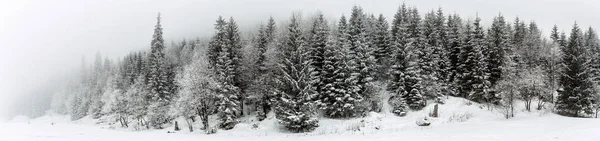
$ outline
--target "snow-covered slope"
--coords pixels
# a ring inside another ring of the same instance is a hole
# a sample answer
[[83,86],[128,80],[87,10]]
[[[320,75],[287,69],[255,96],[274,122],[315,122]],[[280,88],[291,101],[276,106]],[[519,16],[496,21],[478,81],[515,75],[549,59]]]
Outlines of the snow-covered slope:
[[[199,131],[189,132],[184,121],[178,121],[182,130],[176,133],[166,133],[174,128],[168,128],[163,130],[141,131],[135,131],[123,129],[102,123],[97,125],[95,120],[87,118],[73,122],[68,121],[68,117],[52,115],[34,119],[29,119],[22,117],[7,123],[1,123],[0,138],[5,138],[11,140],[47,140],[51,141],[78,140],[97,140],[101,141],[130,140],[158,141],[167,140],[183,141],[192,140],[249,140],[274,141],[278,140],[299,141],[319,141],[388,140],[461,141],[541,141],[553,140],[568,141],[574,140],[581,141],[600,141],[600,119],[584,118],[573,118],[559,116],[545,110],[528,112],[521,110],[522,105],[518,105],[516,116],[510,119],[506,119],[497,111],[488,110],[486,106],[477,104],[464,99],[452,97],[446,100],[447,104],[439,105],[440,118],[429,118],[432,124],[426,127],[418,126],[414,122],[428,116],[429,112],[433,110],[433,104],[428,105],[424,110],[410,112],[406,117],[398,117],[388,112],[376,113],[370,113],[367,117],[341,120],[321,118],[319,122],[320,127],[310,133],[302,133],[298,134],[290,133],[281,130],[272,114],[264,121],[258,122],[251,116],[241,119],[242,123],[238,124],[234,129],[227,131],[221,130],[212,135],[206,135]],[[259,125],[258,129],[252,128],[253,123]]]

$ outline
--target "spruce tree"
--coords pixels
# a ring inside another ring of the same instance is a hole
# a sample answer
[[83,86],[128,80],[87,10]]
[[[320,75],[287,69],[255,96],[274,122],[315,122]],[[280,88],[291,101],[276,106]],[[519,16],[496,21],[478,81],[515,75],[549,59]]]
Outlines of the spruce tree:
[[408,41],[408,34],[407,30],[408,24],[408,9],[404,3],[398,9],[397,13],[395,14],[394,19],[392,24],[391,35],[392,35],[391,42],[392,48],[393,46],[392,63],[389,72],[391,76],[390,84],[388,86],[388,90],[393,92],[394,94],[398,94],[404,91],[404,85],[403,76],[406,68],[407,62],[406,58],[405,47]]
[[352,9],[351,16],[348,23],[348,40],[350,44],[347,56],[348,56],[348,62],[350,74],[349,81],[354,84],[355,84],[356,88],[354,89],[348,89],[361,95],[362,97],[367,99],[360,108],[359,111],[365,112],[376,109],[375,105],[375,98],[377,98],[371,90],[371,83],[375,77],[373,75],[375,62],[373,54],[373,49],[369,47],[368,35],[367,30],[367,20],[362,8],[355,6]]
[[491,26],[488,30],[488,34],[487,39],[489,43],[489,46],[487,50],[485,50],[485,54],[488,59],[488,72],[490,72],[490,76],[489,80],[491,85],[495,85],[497,81],[501,78],[502,72],[501,66],[504,62],[505,54],[505,50],[508,49],[510,43],[509,38],[509,34],[507,30],[507,26],[503,16],[499,15],[495,17]]
[[214,36],[212,37],[208,47],[207,56],[211,67],[215,67],[219,54],[224,46],[226,45],[227,39],[226,34],[227,36],[226,27],[227,23],[220,15],[216,21],[215,28],[216,31]]
[[[244,115],[243,108],[246,95],[243,95],[247,86],[242,80],[241,76],[244,70],[242,70],[242,64],[243,55],[241,51],[242,47],[242,42],[240,37],[240,33],[238,29],[238,25],[231,16],[225,28],[226,32],[226,43],[225,47],[227,48],[228,56],[227,55],[228,61],[231,61],[231,72],[228,72],[227,77],[231,77],[231,80],[226,80],[232,82],[226,82],[232,85],[233,89],[238,89],[236,93],[234,93],[239,107],[237,107],[239,113],[235,113],[239,115]],[[225,50],[221,52],[226,52]]]
[[475,22],[473,24],[473,29],[469,24],[466,31],[469,36],[465,40],[463,48],[461,52],[461,64],[459,68],[463,71],[462,74],[460,83],[461,93],[464,95],[462,96],[478,102],[484,102],[488,100],[488,90],[490,86],[488,79],[487,66],[486,59],[482,51],[486,45],[484,36],[483,29],[480,25],[480,19],[476,18]]
[[153,39],[151,43],[151,52],[148,58],[148,71],[146,77],[147,85],[151,102],[148,114],[149,114],[149,121],[151,126],[155,128],[162,129],[162,125],[170,122],[170,117],[167,116],[168,106],[172,96],[171,92],[169,88],[168,71],[166,67],[166,63],[164,51],[164,40],[162,36],[162,28],[160,22],[160,13],[157,19],[157,23],[154,32]]
[[350,75],[348,67],[346,64],[346,53],[349,46],[347,27],[347,22],[345,16],[342,16],[339,21],[335,35],[336,38],[331,40],[324,49],[324,56],[322,76],[322,81],[323,91],[320,95],[320,106],[324,111],[326,116],[332,118],[348,118],[358,116],[356,111],[358,108],[357,104],[363,100],[362,96],[353,91],[348,90],[356,87],[346,80],[348,79]]
[[557,25],[554,25],[551,31],[550,38],[551,38],[553,42],[559,42],[557,41],[561,38],[560,37]]
[[583,43],[586,49],[587,55],[588,57],[589,55],[590,63],[590,71],[592,80],[596,85],[600,84],[600,41],[595,30],[591,27],[589,27],[585,34],[584,41]]
[[327,45],[329,33],[329,28],[322,14],[318,14],[314,20],[311,28],[309,32],[309,38],[307,42],[308,48],[308,59],[310,59],[312,71],[310,74],[311,81],[313,81],[317,93],[322,94],[323,92],[322,88],[323,88],[322,76],[321,72],[323,71],[324,55],[324,49]]
[[557,112],[562,115],[569,116],[584,116],[592,113],[593,96],[594,90],[594,85],[591,79],[589,60],[587,56],[583,41],[582,32],[578,25],[574,24],[570,34],[567,46],[562,48],[563,53],[563,64],[565,68],[560,79],[560,83],[563,87],[563,90],[559,94],[556,105]]
[[386,74],[390,66],[391,61],[389,60],[391,56],[391,54],[393,50],[391,46],[391,35],[389,31],[389,26],[387,21],[381,13],[377,19],[373,41],[374,47],[376,47],[374,54],[377,66],[377,78],[387,79],[387,74]]
[[456,90],[456,83],[457,83],[462,74],[462,70],[460,68],[459,70],[460,62],[460,57],[463,37],[462,30],[463,25],[462,24],[462,19],[456,14],[453,15],[449,15],[448,17],[447,28],[447,46],[449,55],[446,55],[449,57],[450,65],[449,70],[448,70],[450,74],[449,75],[448,82],[454,83],[455,85],[453,85],[455,88],[450,88]]
[[219,128],[227,130],[231,129],[238,123],[237,118],[237,113],[240,112],[239,107],[240,109],[239,95],[240,91],[239,88],[234,85],[234,70],[235,72],[233,61],[230,57],[230,47],[224,47],[220,53],[217,62],[216,66],[217,78],[221,86],[217,89],[217,98],[220,100],[217,102],[219,123]]
[[275,30],[276,32],[276,27],[275,22],[272,16],[271,16],[268,21],[267,25],[265,29],[265,34],[267,38],[268,41],[270,42],[274,40]]
[[294,14],[291,19],[286,38],[284,42],[280,48],[282,52],[282,62],[279,63],[279,68],[282,75],[278,76],[277,81],[280,85],[275,89],[279,96],[276,109],[276,117],[280,123],[290,131],[293,132],[308,132],[314,130],[318,125],[318,120],[314,116],[314,101],[318,95],[315,91],[314,85],[310,78],[310,72],[312,71],[308,57],[305,40],[302,34],[302,31],[299,26],[299,22]]

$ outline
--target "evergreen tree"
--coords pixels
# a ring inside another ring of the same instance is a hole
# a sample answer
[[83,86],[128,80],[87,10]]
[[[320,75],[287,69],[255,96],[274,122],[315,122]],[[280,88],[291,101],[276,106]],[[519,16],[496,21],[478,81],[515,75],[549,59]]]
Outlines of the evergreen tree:
[[209,43],[207,54],[209,62],[211,66],[211,67],[215,67],[219,54],[224,46],[226,45],[227,39],[227,33],[225,28],[226,28],[227,23],[220,15],[216,21],[215,28],[216,31],[214,35]]
[[322,88],[324,87],[323,78],[321,72],[323,71],[324,63],[324,50],[327,45],[329,33],[329,28],[322,14],[318,14],[314,20],[311,28],[309,32],[309,38],[307,42],[308,48],[308,58],[311,63],[312,72],[310,72],[310,77],[311,81],[313,81],[315,89],[318,94],[322,94],[323,92]]
[[[439,96],[445,88],[446,84],[446,68],[448,63],[446,55],[447,54],[444,46],[445,34],[443,34],[445,29],[443,22],[438,20],[440,19],[434,10],[426,14],[421,26],[416,26],[421,29],[422,36],[419,36],[420,40],[424,40],[424,43],[419,43],[423,45],[421,49],[423,54],[421,58],[422,63],[420,63],[422,67],[423,81],[422,86],[427,89],[422,93],[430,98],[435,98]],[[417,15],[419,13],[414,13]]]
[[408,41],[408,34],[407,30],[408,24],[408,8],[403,3],[398,9],[397,13],[395,14],[391,29],[393,53],[392,62],[393,63],[389,71],[391,76],[391,80],[388,86],[388,90],[394,92],[392,93],[398,94],[403,91],[404,85],[403,76],[407,65],[407,61],[405,55],[406,55],[405,51],[405,47]]
[[377,65],[377,69],[376,69],[378,76],[377,78],[388,78],[384,75],[386,75],[388,69],[389,69],[391,61],[389,60],[392,55],[393,54],[391,54],[393,50],[391,46],[391,35],[389,31],[389,26],[387,21],[381,13],[377,19],[377,20],[374,33],[375,34],[372,42],[376,48],[374,55]]
[[[456,14],[452,15],[449,15],[448,18],[447,27],[447,31],[446,31],[448,36],[447,38],[448,44],[447,42],[447,47],[449,50],[449,55],[447,55],[449,58],[450,64],[450,68],[449,70],[450,74],[448,79],[450,79],[448,81],[453,83],[457,83],[462,74],[462,70],[459,67],[461,63],[460,62],[460,57],[462,46],[462,41],[463,37],[462,30],[463,25],[462,24],[462,19]],[[451,88],[456,90],[458,88]]]
[[240,112],[239,94],[240,92],[239,88],[234,85],[234,68],[233,61],[229,58],[230,54],[230,48],[226,47],[222,48],[222,52],[219,53],[216,69],[217,75],[217,79],[220,84],[217,91],[218,92],[217,97],[220,100],[217,102],[219,122],[219,128],[227,130],[232,129],[237,123],[237,113]]
[[473,24],[474,29],[468,24],[466,32],[469,36],[465,40],[463,48],[461,52],[461,64],[459,68],[463,70],[462,76],[460,84],[461,92],[464,95],[462,96],[470,99],[474,101],[481,102],[487,101],[493,97],[489,95],[488,90],[490,86],[488,79],[487,66],[486,59],[482,51],[486,45],[484,36],[483,29],[480,25],[480,19],[476,18],[475,22]]
[[356,111],[358,108],[357,104],[363,100],[362,96],[355,92],[347,90],[356,87],[348,81],[346,81],[349,76],[349,72],[346,63],[346,52],[350,45],[348,38],[349,36],[347,32],[347,22],[345,16],[342,16],[339,22],[335,34],[336,40],[331,39],[324,49],[324,56],[322,76],[323,80],[322,81],[323,91],[320,96],[320,104],[325,113],[325,116],[333,118],[345,118],[358,116]]
[[553,42],[559,42],[557,41],[561,38],[560,37],[557,25],[554,25],[551,31],[551,33],[550,38],[551,38]]
[[318,125],[318,120],[313,116],[314,101],[318,95],[315,91],[309,74],[312,70],[310,66],[310,61],[307,54],[305,40],[302,35],[302,32],[299,26],[299,21],[297,20],[295,15],[293,15],[290,22],[286,39],[281,47],[283,61],[278,65],[281,73],[277,80],[280,85],[276,91],[280,96],[277,103],[276,112],[276,116],[280,123],[293,132],[308,132],[314,130]]
[[268,41],[270,42],[274,40],[274,37],[276,29],[275,21],[274,21],[273,17],[270,17],[265,30],[265,34],[267,38]]
[[510,41],[509,40],[509,34],[507,30],[507,25],[505,20],[503,16],[499,14],[499,15],[495,17],[491,26],[488,30],[488,34],[487,39],[489,43],[489,47],[485,50],[485,54],[488,59],[488,72],[490,72],[490,76],[489,80],[492,86],[496,84],[497,80],[498,82],[501,77],[502,73],[501,65],[503,64],[505,56],[505,50],[509,48]]
[[600,41],[594,29],[590,27],[586,32],[585,34],[584,41],[583,43],[586,49],[587,55],[588,57],[589,55],[590,63],[590,70],[591,76],[590,76],[595,84],[600,84]]
[[567,116],[585,116],[585,114],[591,114],[592,110],[594,87],[591,77],[589,63],[583,41],[582,32],[578,25],[574,24],[570,34],[569,40],[567,46],[563,47],[563,64],[565,68],[560,79],[560,82],[563,88],[563,91],[559,93],[557,100],[556,108],[558,113]]
[[231,78],[226,80],[232,82],[226,82],[232,85],[233,89],[238,89],[236,93],[233,94],[237,97],[237,101],[239,110],[237,114],[243,115],[243,111],[244,107],[243,107],[246,95],[243,95],[247,86],[242,80],[241,76],[244,70],[242,70],[242,64],[243,55],[241,51],[242,45],[240,35],[237,24],[233,18],[231,17],[227,23],[226,28],[226,44],[225,48],[227,48],[227,59],[223,62],[228,63],[229,60],[232,66],[227,66],[231,71],[224,75]]
[[366,17],[362,9],[357,6],[353,6],[351,16],[348,23],[348,40],[350,44],[348,51],[348,62],[350,74],[349,81],[355,85],[357,89],[349,89],[352,91],[362,95],[362,97],[368,99],[361,104],[364,104],[359,111],[366,112],[377,108],[373,106],[378,104],[374,103],[377,96],[375,96],[370,85],[373,80],[373,75],[375,62],[373,54],[373,49],[369,47],[369,41],[366,39],[368,38]]
[[162,129],[162,124],[169,123],[170,119],[167,115],[168,108],[168,104],[172,97],[169,86],[168,73],[165,62],[165,55],[163,51],[165,49],[162,29],[160,22],[160,13],[157,18],[157,22],[156,27],[154,31],[153,39],[151,43],[151,52],[148,58],[148,71],[146,77],[147,84],[148,90],[150,94],[151,100],[151,105],[149,109],[149,121],[151,126],[155,128]]

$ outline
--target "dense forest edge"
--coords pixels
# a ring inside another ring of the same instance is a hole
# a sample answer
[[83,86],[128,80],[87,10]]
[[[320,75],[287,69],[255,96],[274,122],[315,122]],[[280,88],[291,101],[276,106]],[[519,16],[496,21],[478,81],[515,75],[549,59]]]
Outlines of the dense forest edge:
[[[547,39],[542,33],[535,22],[516,18],[510,22],[501,14],[496,15],[489,27],[483,27],[479,15],[472,20],[464,20],[459,14],[446,14],[441,8],[425,12],[423,17],[417,8],[401,4],[390,23],[382,14],[377,15],[366,12],[359,6],[352,7],[350,15],[344,15],[335,21],[329,21],[319,12],[308,17],[294,12],[286,22],[278,23],[271,17],[246,36],[242,35],[234,18],[218,17],[214,25],[214,35],[210,38],[185,39],[167,45],[164,40],[160,13],[157,18],[149,50],[136,51],[116,60],[104,58],[98,53],[90,66],[83,58],[80,69],[69,82],[54,94],[49,112],[70,116],[73,121],[88,117],[94,119],[107,119],[123,128],[134,128],[138,130],[162,129],[176,124],[175,119],[184,118],[188,123],[199,122],[203,126],[198,128],[208,134],[235,128],[243,116],[254,116],[261,122],[270,113],[274,114],[279,124],[288,132],[300,133],[312,131],[319,127],[319,119],[327,118],[340,120],[365,117],[369,112],[390,113],[402,117],[432,104],[444,104],[448,97],[461,97],[484,105],[488,110],[501,112],[503,117],[507,119],[515,117],[515,102],[524,102],[526,111],[547,109],[562,116],[574,117],[597,118],[600,107],[600,41],[596,32],[592,27],[583,29],[575,22],[568,33],[554,25]],[[385,104],[393,108],[383,110]],[[195,128],[188,124],[190,132]]]

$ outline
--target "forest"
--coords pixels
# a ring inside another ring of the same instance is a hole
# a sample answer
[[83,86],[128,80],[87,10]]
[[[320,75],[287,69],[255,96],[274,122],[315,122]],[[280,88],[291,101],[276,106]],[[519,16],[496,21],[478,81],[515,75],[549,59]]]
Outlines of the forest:
[[[167,43],[163,38],[163,29],[159,12],[148,50],[134,51],[118,59],[103,58],[99,52],[90,65],[83,58],[80,70],[72,74],[75,78],[55,93],[52,99],[51,111],[59,114],[70,115],[73,121],[88,117],[95,119],[105,118],[123,128],[134,128],[138,130],[162,129],[173,125],[176,118],[185,118],[191,131],[198,128],[208,134],[235,128],[242,117],[254,116],[260,121],[265,119],[269,113],[274,114],[279,124],[287,131],[297,133],[310,132],[319,127],[319,119],[328,118],[341,120],[364,117],[370,112],[389,112],[401,117],[423,109],[428,104],[444,104],[447,97],[460,97],[485,105],[487,109],[502,112],[503,118],[510,119],[514,116],[516,102],[524,102],[527,111],[550,109],[557,114],[569,117],[597,118],[600,110],[600,40],[594,28],[580,27],[576,22],[565,31],[555,25],[548,35],[544,35],[535,22],[516,17],[511,21],[499,13],[490,24],[483,24],[479,16],[469,19],[457,14],[445,13],[442,8],[421,12],[415,7],[402,4],[392,18],[367,12],[359,6],[350,7],[350,13],[333,20],[327,19],[320,11],[308,16],[292,12],[290,17],[277,22],[271,17],[251,32],[242,34],[234,17],[225,18],[215,14],[213,37],[184,39]],[[384,105],[392,106],[392,110],[381,110]],[[190,127],[195,122],[201,123],[202,127]]]

